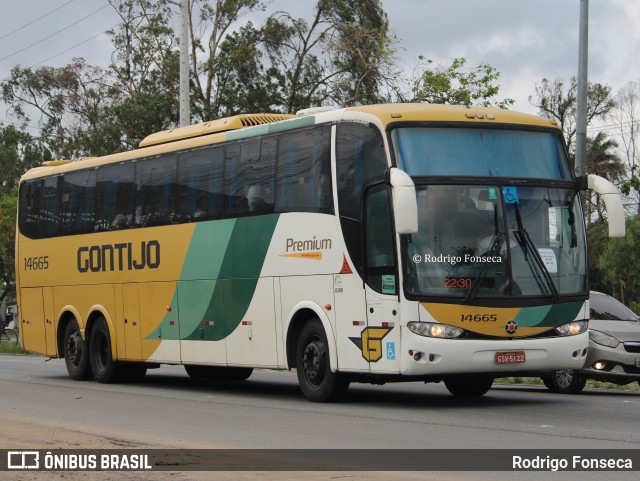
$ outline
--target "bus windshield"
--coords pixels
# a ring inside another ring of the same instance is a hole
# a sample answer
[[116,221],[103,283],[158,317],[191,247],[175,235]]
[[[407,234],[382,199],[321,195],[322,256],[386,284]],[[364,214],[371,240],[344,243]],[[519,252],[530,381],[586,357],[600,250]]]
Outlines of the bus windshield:
[[443,127],[410,127],[393,129],[392,133],[398,167],[412,176],[466,176],[536,178],[571,180],[571,173],[560,136],[556,132],[471,128],[459,127],[455,128]]
[[403,236],[404,264],[407,294],[418,296],[438,296],[457,297],[469,301],[476,298],[527,297],[531,296],[549,298],[586,293],[586,254],[584,242],[585,235],[579,199],[574,190],[530,185],[458,185],[417,185],[419,232],[410,236]]

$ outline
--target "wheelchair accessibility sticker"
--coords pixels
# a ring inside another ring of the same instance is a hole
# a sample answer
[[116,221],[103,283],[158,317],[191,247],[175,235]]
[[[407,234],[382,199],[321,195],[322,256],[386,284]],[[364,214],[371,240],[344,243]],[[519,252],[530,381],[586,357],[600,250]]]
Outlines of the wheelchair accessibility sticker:
[[387,342],[386,345],[386,355],[388,360],[394,360],[396,359],[395,348],[395,343],[393,342]]
[[506,204],[517,204],[519,203],[517,187],[503,187],[503,193],[504,199]]

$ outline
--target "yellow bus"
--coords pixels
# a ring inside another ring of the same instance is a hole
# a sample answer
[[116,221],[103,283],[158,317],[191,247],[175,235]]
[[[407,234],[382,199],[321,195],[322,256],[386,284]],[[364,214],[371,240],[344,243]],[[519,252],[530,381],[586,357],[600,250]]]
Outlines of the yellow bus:
[[316,402],[337,400],[352,382],[443,381],[454,396],[484,395],[496,376],[580,368],[585,360],[588,338],[588,293],[586,239],[579,190],[592,187],[606,198],[611,235],[624,235],[624,218],[619,194],[606,180],[592,176],[577,180],[571,170],[561,133],[553,121],[503,110],[417,104],[394,104],[335,109],[311,109],[292,116],[273,114],[241,115],[149,135],[135,151],[76,161],[54,161],[26,173],[20,181],[16,262],[22,346],[31,352],[64,359],[70,377],[106,383],[143,378],[147,369],[166,364],[183,364],[189,376],[211,380],[245,380],[255,368],[296,370],[303,395]]

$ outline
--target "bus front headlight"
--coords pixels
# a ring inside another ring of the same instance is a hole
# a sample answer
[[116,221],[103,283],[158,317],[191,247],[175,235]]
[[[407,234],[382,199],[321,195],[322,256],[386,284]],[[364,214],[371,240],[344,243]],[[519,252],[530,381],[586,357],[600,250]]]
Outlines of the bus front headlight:
[[556,330],[560,336],[571,336],[580,334],[584,332],[588,329],[588,321],[576,321],[569,323],[563,325],[556,328]]
[[464,330],[457,327],[439,323],[419,322],[409,322],[407,327],[412,332],[418,335],[427,337],[444,338],[450,339],[459,337],[463,334]]

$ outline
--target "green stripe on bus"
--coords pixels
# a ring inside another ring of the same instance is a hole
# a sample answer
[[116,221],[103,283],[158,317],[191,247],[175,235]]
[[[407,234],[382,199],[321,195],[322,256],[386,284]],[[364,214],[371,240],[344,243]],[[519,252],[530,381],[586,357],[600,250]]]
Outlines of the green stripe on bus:
[[[177,297],[180,312],[180,338],[184,340],[222,340],[237,328],[250,305],[279,216],[275,215],[250,217],[200,224],[196,227],[173,301],[174,305]],[[176,316],[167,315],[155,331],[150,334],[146,339],[157,339],[161,328]]]
[[536,307],[528,307],[522,308],[514,320],[519,326],[532,327],[556,327],[573,321],[576,317],[583,305],[583,302],[572,302],[553,305],[548,305]]
[[539,326],[539,324],[547,315],[551,309],[552,306],[548,305],[543,305],[545,306],[529,307],[522,308],[515,318],[514,320],[519,326],[528,327],[534,327]]

